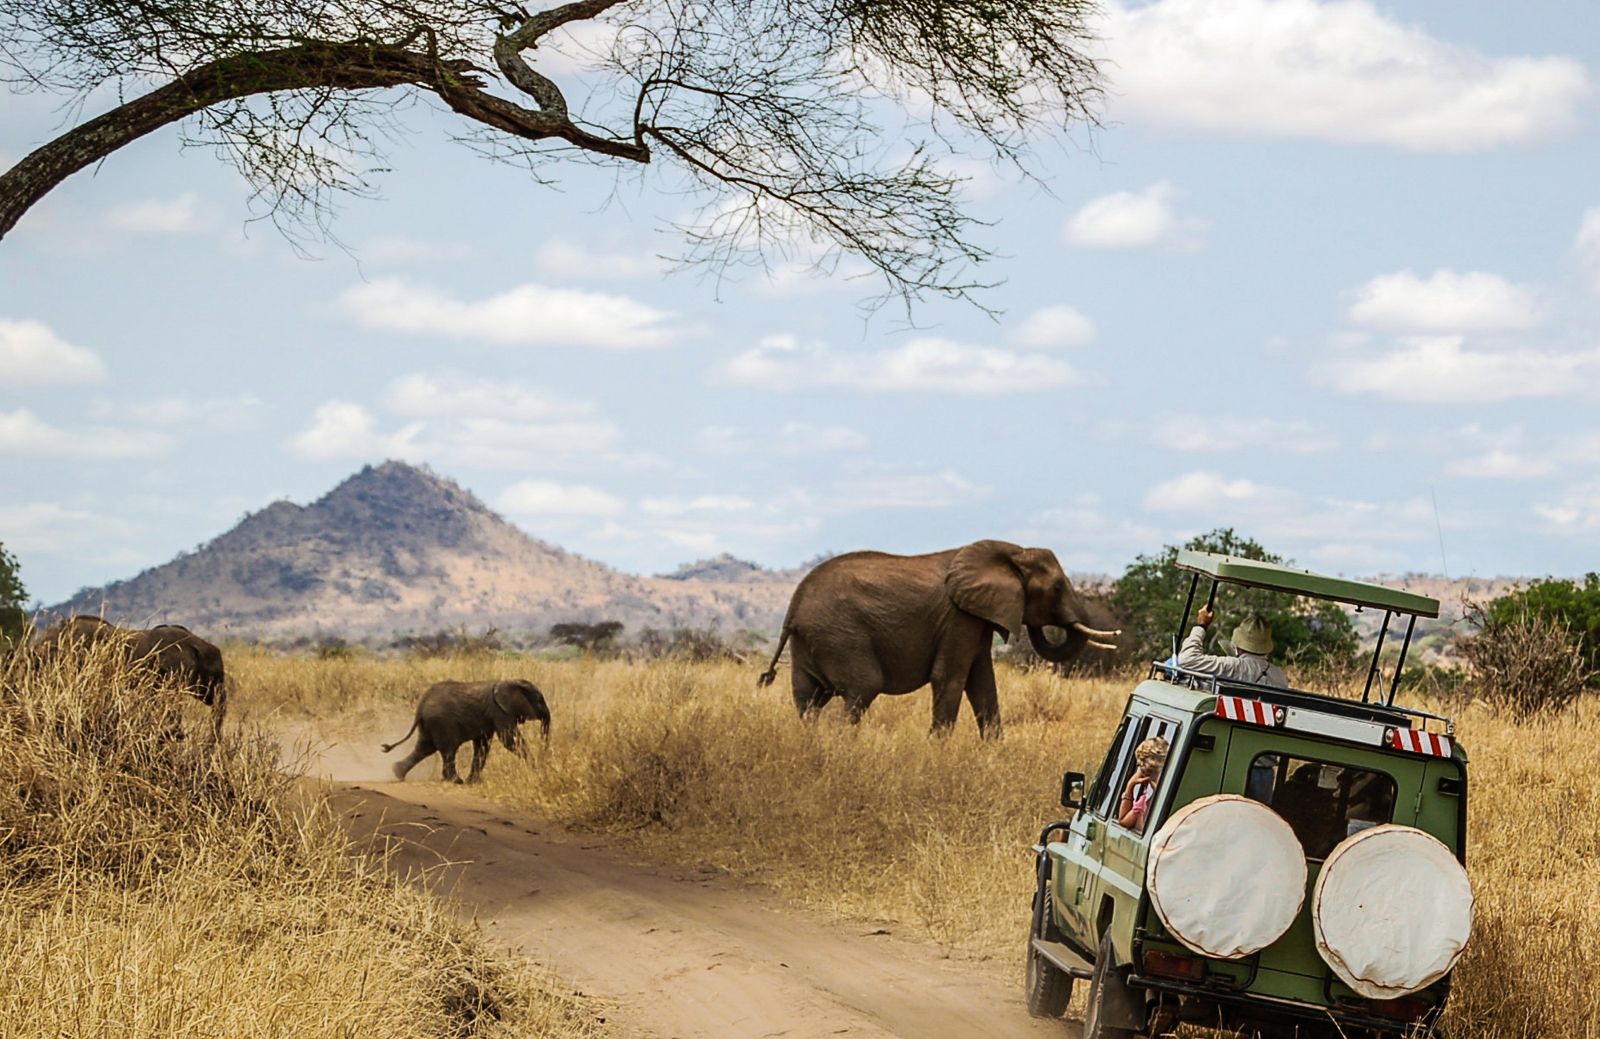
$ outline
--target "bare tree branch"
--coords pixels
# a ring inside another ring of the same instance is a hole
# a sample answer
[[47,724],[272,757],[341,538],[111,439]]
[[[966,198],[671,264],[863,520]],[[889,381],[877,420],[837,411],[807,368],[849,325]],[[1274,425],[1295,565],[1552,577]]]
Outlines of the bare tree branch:
[[[277,216],[325,221],[336,192],[364,194],[408,99],[433,96],[462,117],[491,154],[533,164],[559,157],[643,167],[660,153],[702,203],[701,219],[685,227],[686,261],[720,268],[782,259],[827,268],[843,255],[859,256],[883,278],[884,296],[909,302],[929,293],[971,299],[985,284],[973,274],[990,254],[974,240],[982,225],[965,213],[949,158],[974,154],[1024,169],[1039,135],[1094,123],[1099,73],[1086,51],[1091,0],[741,0],[580,0],[529,10],[513,0],[10,0],[0,8],[0,79],[20,88],[49,90],[85,104],[114,92],[120,103],[39,148],[0,176],[0,237],[60,181],[153,130],[174,123],[236,164]],[[572,72],[573,32],[589,41],[578,72]],[[568,56],[559,69],[542,60],[554,49]]]

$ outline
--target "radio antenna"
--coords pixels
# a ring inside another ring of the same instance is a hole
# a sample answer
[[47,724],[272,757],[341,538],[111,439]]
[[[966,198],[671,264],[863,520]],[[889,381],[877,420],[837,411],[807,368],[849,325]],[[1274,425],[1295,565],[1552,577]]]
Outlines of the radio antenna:
[[1448,580],[1449,574],[1442,533],[1442,525],[1440,521],[1436,495],[1434,488],[1430,486],[1430,493],[1435,521],[1438,540],[1441,556],[1441,563],[1444,572],[1443,576]]

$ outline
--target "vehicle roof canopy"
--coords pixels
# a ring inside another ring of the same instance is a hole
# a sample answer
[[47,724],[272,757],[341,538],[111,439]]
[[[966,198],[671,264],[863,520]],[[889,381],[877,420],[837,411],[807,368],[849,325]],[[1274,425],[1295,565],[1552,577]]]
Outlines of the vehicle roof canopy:
[[1433,618],[1439,615],[1440,603],[1433,598],[1368,582],[1332,577],[1268,562],[1184,549],[1179,551],[1177,565],[1179,569],[1209,576],[1220,582],[1259,588],[1391,611],[1395,613]]

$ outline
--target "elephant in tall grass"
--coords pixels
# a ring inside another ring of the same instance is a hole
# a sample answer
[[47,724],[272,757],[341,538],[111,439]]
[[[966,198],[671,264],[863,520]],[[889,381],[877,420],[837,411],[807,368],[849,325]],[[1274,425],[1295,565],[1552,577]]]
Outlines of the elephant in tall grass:
[[415,765],[437,751],[441,756],[444,780],[461,783],[454,760],[461,744],[472,742],[474,754],[467,782],[477,782],[486,761],[492,739],[498,737],[509,751],[522,748],[519,726],[532,718],[540,721],[545,739],[549,739],[550,713],[541,691],[529,681],[519,680],[473,682],[443,681],[431,686],[419,701],[412,727],[399,740],[381,746],[387,754],[420,729],[413,751],[392,767],[396,778],[402,781]]
[[165,624],[143,629],[123,628],[92,615],[78,615],[44,630],[35,648],[37,659],[46,661],[62,653],[83,653],[103,644],[115,645],[120,660],[131,667],[148,667],[162,680],[189,693],[211,708],[213,733],[220,737],[227,704],[227,683],[223,656],[219,648],[182,625]]
[[[1053,662],[1068,662],[1087,648],[1111,651],[1118,632],[1088,627],[1088,610],[1051,551],[984,539],[956,549],[911,557],[868,551],[845,554],[823,562],[803,578],[793,594],[771,664],[758,681],[763,686],[773,683],[785,644],[793,641],[791,667],[794,704],[804,717],[839,696],[856,720],[879,694],[905,694],[933,684],[933,731],[947,731],[956,720],[964,690],[984,736],[999,736],[1001,723],[991,651],[994,634],[1006,637],[1024,627],[1040,655]],[[1061,643],[1050,642],[1043,630],[1047,625],[1065,630]]]

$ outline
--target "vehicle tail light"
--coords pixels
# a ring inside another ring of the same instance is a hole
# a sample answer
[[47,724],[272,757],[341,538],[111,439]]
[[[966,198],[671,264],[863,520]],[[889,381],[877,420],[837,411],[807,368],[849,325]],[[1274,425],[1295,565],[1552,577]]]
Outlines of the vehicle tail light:
[[1145,973],[1156,976],[1188,980],[1201,980],[1205,974],[1205,963],[1199,959],[1175,953],[1146,949],[1141,956]]
[[1434,1004],[1425,999],[1412,996],[1380,1001],[1371,1001],[1369,1005],[1373,1011],[1386,1017],[1409,1021],[1419,1020],[1434,1009]]

